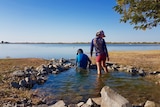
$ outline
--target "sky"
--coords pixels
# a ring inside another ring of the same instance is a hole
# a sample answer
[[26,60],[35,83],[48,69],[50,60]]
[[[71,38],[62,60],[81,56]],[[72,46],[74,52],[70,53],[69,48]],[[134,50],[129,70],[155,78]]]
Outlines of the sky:
[[106,37],[104,38],[106,42],[160,42],[160,26],[150,29],[144,30],[146,31],[141,30],[137,30],[133,29],[133,26],[128,23],[120,23],[120,15],[116,12],[115,12],[113,8],[116,4],[116,0],[0,0],[0,41],[15,42],[90,42],[94,38],[97,31],[102,30],[105,32]]

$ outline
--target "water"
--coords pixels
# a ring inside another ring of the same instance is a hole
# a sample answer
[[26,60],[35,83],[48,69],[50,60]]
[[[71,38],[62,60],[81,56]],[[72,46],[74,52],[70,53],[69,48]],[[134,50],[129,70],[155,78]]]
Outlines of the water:
[[160,88],[152,83],[150,83],[147,81],[143,80],[143,77],[136,76],[132,76],[131,74],[123,72],[114,71],[107,74],[104,74],[104,73],[100,76],[97,75],[97,71],[94,69],[87,70],[80,72],[78,72],[73,68],[69,70],[57,75],[49,75],[48,79],[46,83],[42,85],[34,85],[33,90],[39,89],[39,94],[43,92],[43,96],[53,96],[51,101],[55,101],[63,99],[66,103],[70,104],[71,103],[77,103],[81,101],[85,101],[89,98],[100,97],[100,92],[102,88],[106,85],[109,86],[117,92],[124,96],[125,97],[132,103],[140,103],[144,102],[148,100],[154,101],[160,103],[159,97],[160,95],[160,91],[159,93]]
[[[57,59],[64,57],[62,58],[70,59],[74,59],[76,54],[76,51],[80,48],[82,48],[83,49],[85,53],[89,55],[90,51],[90,44],[0,44],[0,58],[4,58],[8,57],[15,58],[45,58],[43,59],[59,58]],[[107,44],[108,50],[109,51],[119,51],[138,50],[160,50],[160,44]]]
[[[96,97],[100,96],[100,90],[101,90],[103,86],[108,85],[123,96],[127,98],[131,103],[141,103],[146,101],[147,100],[156,101],[154,102],[160,103],[160,97],[159,99],[160,93],[160,87],[157,86],[153,83],[143,80],[144,78],[143,77],[135,76],[131,76],[131,75],[124,72],[118,72],[116,71],[105,74],[99,77],[97,75],[97,71],[94,69],[88,70],[80,73],[76,72],[74,68],[56,75],[53,74],[49,75],[48,79],[46,83],[42,85],[35,85],[32,90],[39,90],[40,95],[50,98],[51,99],[46,101],[50,101],[51,100],[56,102],[58,100],[63,99],[65,102],[70,103],[76,103],[81,101],[85,101],[90,97]],[[9,57],[14,58],[42,58],[46,59],[57,58],[75,59],[77,49],[81,48],[83,49],[85,53],[89,55],[90,45],[91,44],[0,44],[0,58],[5,58]],[[160,50],[160,44],[107,44],[108,51],[120,51],[141,50]]]

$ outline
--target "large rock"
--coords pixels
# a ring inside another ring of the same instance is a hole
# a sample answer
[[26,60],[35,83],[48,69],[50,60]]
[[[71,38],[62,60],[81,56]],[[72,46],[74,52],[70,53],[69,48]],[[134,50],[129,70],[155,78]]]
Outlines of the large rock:
[[[145,107],[156,107],[155,102],[147,100],[144,106]],[[158,107],[158,106],[157,105],[157,107]]]
[[104,86],[101,91],[101,107],[132,107],[132,106],[127,99],[126,99],[119,94],[117,93],[109,87],[108,86]]

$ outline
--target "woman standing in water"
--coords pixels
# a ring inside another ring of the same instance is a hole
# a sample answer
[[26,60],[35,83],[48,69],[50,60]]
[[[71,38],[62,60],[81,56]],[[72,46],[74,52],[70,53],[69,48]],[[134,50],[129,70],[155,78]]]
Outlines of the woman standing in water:
[[96,33],[96,36],[93,40],[92,38],[91,45],[90,54],[92,58],[93,50],[93,48],[95,48],[96,56],[97,73],[97,74],[101,74],[101,68],[102,70],[102,67],[105,72],[106,74],[108,71],[106,64],[106,58],[108,62],[109,60],[108,50],[107,49],[105,40],[103,39],[105,36],[104,32],[105,31],[101,30]]

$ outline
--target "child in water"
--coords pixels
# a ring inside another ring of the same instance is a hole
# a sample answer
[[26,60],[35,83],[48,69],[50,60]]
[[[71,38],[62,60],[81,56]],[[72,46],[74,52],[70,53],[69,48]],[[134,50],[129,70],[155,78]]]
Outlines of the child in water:
[[77,51],[76,62],[76,66],[81,68],[86,69],[88,65],[92,64],[91,63],[91,60],[89,58],[86,54],[84,54],[82,49],[78,49]]

